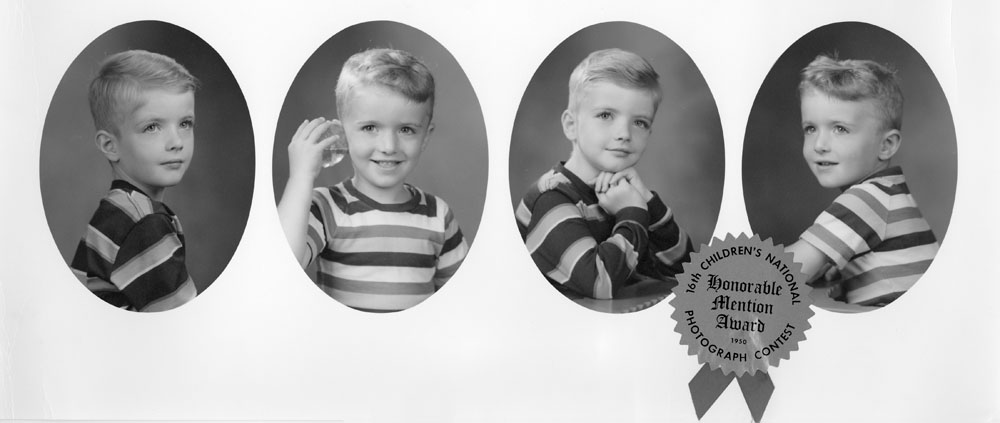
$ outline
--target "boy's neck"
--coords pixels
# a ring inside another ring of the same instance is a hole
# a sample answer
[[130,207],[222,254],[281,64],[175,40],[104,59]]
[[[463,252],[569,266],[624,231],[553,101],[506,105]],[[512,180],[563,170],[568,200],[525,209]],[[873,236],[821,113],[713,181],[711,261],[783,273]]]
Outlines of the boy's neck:
[[564,167],[583,181],[589,185],[595,180],[601,171],[592,166],[575,148],[569,159],[565,163]]
[[128,175],[118,169],[117,166],[112,166],[112,179],[119,179],[127,182],[141,191],[147,196],[156,201],[162,202],[165,191],[165,187],[155,187],[140,183]]
[[350,181],[356,190],[378,203],[383,204],[401,204],[409,201],[412,197],[410,191],[405,188],[405,184],[401,184],[397,186],[389,188],[382,188],[374,186],[364,182],[360,182],[358,177],[354,176]]

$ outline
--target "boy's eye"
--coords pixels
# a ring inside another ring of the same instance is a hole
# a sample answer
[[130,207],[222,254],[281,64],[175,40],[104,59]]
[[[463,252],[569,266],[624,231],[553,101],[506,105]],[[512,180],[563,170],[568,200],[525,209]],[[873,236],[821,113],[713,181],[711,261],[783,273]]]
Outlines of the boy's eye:
[[838,125],[834,127],[835,134],[836,133],[840,134],[844,134],[848,133],[848,131],[845,127]]
[[149,133],[155,132],[159,130],[159,128],[160,128],[158,123],[153,123],[146,125],[142,130],[142,132]]
[[636,126],[642,129],[649,129],[651,125],[650,124],[650,123],[644,120],[636,120],[634,123]]
[[411,135],[416,133],[415,129],[411,127],[403,127],[399,130],[404,134],[406,134]]
[[600,119],[606,120],[612,118],[612,114],[609,112],[605,111],[600,113],[596,116]]
[[814,126],[808,126],[808,125],[803,127],[803,132],[806,134],[811,134],[815,132],[816,130]]
[[183,128],[190,129],[194,127],[195,125],[194,121],[192,120],[186,120],[181,122],[181,127]]
[[361,131],[366,132],[371,132],[375,130],[375,127],[376,126],[368,124],[370,125],[365,125],[360,128]]

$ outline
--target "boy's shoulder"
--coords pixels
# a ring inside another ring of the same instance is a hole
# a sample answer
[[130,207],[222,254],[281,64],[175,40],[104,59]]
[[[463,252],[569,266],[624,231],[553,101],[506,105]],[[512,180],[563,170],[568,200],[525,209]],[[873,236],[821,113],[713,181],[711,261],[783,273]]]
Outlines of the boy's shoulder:
[[90,225],[112,239],[125,237],[138,223],[152,219],[164,220],[178,227],[176,231],[180,232],[179,225],[173,212],[164,204],[151,199],[140,190],[127,182],[120,180],[114,180],[111,188],[103,197],[91,220]]
[[897,208],[899,204],[913,201],[901,167],[895,166],[878,172],[865,179],[851,186],[842,193],[835,202],[842,202],[847,198],[857,198],[858,206],[863,205],[883,214]]
[[563,200],[572,203],[587,202],[586,198],[597,196],[589,186],[561,164],[559,164],[543,174],[538,179],[528,186],[522,199],[522,203],[531,210],[542,197],[558,197]]

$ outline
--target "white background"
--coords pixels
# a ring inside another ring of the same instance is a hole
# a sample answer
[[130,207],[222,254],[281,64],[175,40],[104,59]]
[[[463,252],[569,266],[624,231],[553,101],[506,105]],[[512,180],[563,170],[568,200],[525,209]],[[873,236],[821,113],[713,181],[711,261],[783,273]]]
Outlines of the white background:
[[[687,384],[700,366],[679,342],[668,303],[629,316],[596,313],[570,303],[540,279],[518,236],[509,202],[506,164],[512,122],[522,93],[536,67],[557,44],[586,25],[623,19],[655,28],[683,47],[700,67],[717,100],[726,140],[726,186],[716,235],[749,230],[740,187],[743,131],[755,94],[774,61],[793,42],[812,29],[833,22],[858,20],[884,27],[910,43],[932,67],[950,101],[958,138],[959,182],[951,226],[936,261],[913,290],[885,310],[848,316],[818,310],[799,350],[770,373],[776,386],[764,422],[830,421],[963,422],[1000,421],[1000,317],[996,210],[1000,61],[1000,7],[990,3],[840,1],[809,5],[799,2],[615,1],[564,4],[523,1],[489,5],[413,1],[231,2],[7,1],[0,10],[3,150],[0,191],[0,419],[340,419],[351,422],[398,421],[696,422]],[[451,51],[465,70],[480,98],[487,126],[491,164],[483,225],[463,267],[444,291],[412,310],[386,316],[348,310],[311,285],[288,253],[277,218],[270,181],[271,145],[279,109],[297,69],[324,40],[351,24],[385,18],[422,29]],[[224,57],[244,91],[255,129],[257,185],[246,233],[227,270],[195,301],[169,313],[126,314],[93,299],[77,282],[61,259],[48,230],[39,194],[39,144],[47,106],[65,69],[88,43],[115,25],[146,18],[167,21],[198,34]],[[704,422],[750,421],[738,387],[733,383],[704,418]]]

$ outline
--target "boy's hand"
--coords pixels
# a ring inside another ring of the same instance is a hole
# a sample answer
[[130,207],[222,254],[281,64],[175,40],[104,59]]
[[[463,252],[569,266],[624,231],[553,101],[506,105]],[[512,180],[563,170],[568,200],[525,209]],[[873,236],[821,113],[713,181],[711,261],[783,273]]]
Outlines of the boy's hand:
[[335,119],[328,121],[324,118],[320,117],[309,121],[304,121],[298,128],[288,145],[289,167],[289,178],[297,177],[305,177],[311,181],[315,179],[321,169],[320,164],[322,157],[322,150],[328,147],[336,140],[337,136],[320,139],[323,135],[327,134],[330,127],[338,123]]
[[645,186],[634,167],[631,167],[612,174],[609,181],[609,185],[616,185],[624,179],[638,191],[642,196],[645,202],[647,202],[651,200],[653,196],[652,192],[648,189]]
[[[610,184],[610,176],[605,176],[603,172],[597,179],[595,183],[595,189],[600,207],[610,214],[616,214],[622,209],[629,207],[636,207],[646,210],[647,208],[646,202],[640,192],[626,180],[623,178],[615,184]],[[596,189],[599,183],[602,187],[608,187],[602,191]]]

